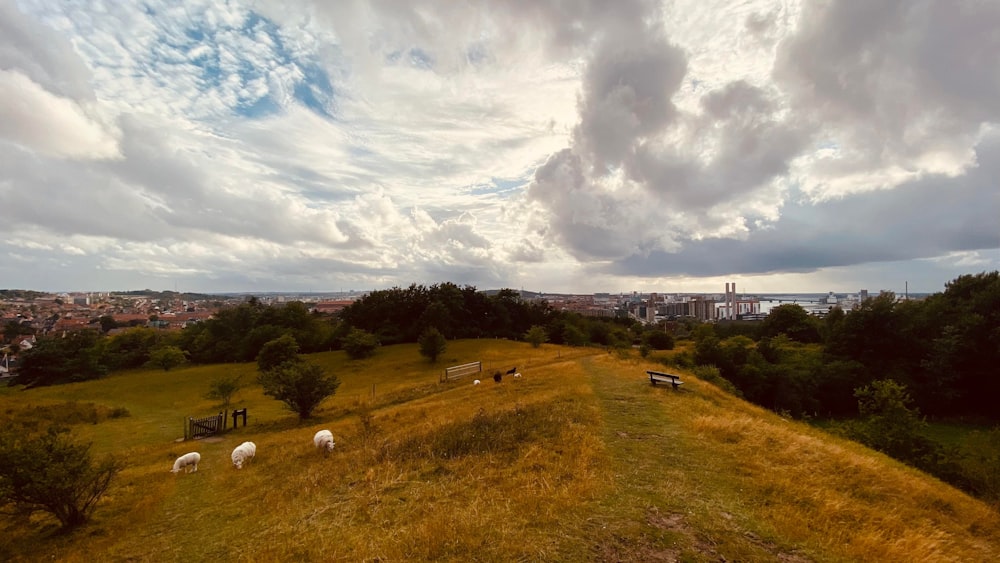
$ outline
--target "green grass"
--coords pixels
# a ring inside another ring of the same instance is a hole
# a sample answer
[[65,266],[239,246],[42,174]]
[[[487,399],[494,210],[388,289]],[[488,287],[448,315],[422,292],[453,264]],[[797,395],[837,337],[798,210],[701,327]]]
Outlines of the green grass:
[[[489,340],[453,341],[437,364],[429,364],[412,345],[385,347],[372,359],[351,362],[340,352],[309,357],[339,375],[343,384],[310,421],[302,422],[259,391],[251,364],[192,367],[174,371],[135,371],[81,384],[0,393],[0,411],[22,416],[22,405],[73,405],[83,421],[72,426],[75,435],[94,441],[95,450],[124,452],[129,462],[87,526],[69,535],[54,535],[54,522],[40,515],[28,523],[3,519],[0,553],[2,560],[121,561],[225,560],[230,561],[541,561],[983,561],[1000,559],[1000,517],[994,509],[938,481],[862,447],[747,404],[686,373],[680,391],[650,386],[644,372],[658,363],[596,350]],[[204,397],[212,378],[236,369],[250,385],[238,393],[234,406],[248,408],[250,424],[213,439],[178,443],[184,417],[216,413],[220,407]],[[471,377],[449,383],[437,382],[444,367],[478,360],[484,363],[483,385],[471,386]],[[258,443],[258,457],[242,470],[232,468],[228,452],[245,439]],[[194,449],[203,454],[198,473],[169,474],[173,457]],[[312,434],[319,428],[331,428],[338,444],[327,456],[312,447]],[[489,374],[516,366],[525,377],[494,383]],[[128,417],[100,416],[117,407],[128,409]]]

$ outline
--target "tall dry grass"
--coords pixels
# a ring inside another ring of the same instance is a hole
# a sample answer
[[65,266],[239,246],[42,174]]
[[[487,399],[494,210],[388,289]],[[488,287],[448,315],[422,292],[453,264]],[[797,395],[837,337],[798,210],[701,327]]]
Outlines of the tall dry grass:
[[[0,409],[71,400],[128,409],[132,420],[106,418],[73,426],[73,433],[125,454],[130,462],[87,527],[69,536],[53,535],[54,525],[42,515],[27,523],[1,519],[0,558],[12,561],[168,561],[220,559],[230,561],[719,561],[984,561],[998,558],[1000,527],[996,511],[950,487],[861,447],[758,409],[686,374],[681,391],[651,387],[643,371],[656,365],[628,355],[546,345],[537,350],[520,343],[486,340],[451,342],[443,360],[430,365],[413,346],[389,346],[372,359],[353,363],[337,352],[312,357],[344,381],[337,395],[323,405],[314,419],[301,422],[252,386],[240,392],[239,405],[249,408],[250,424],[210,440],[174,442],[182,431],[178,415],[218,408],[203,397],[212,376],[223,370],[252,370],[252,365],[195,367],[169,372],[138,371],[75,386],[0,393]],[[443,366],[482,360],[487,371],[482,385],[437,382]],[[245,439],[257,443],[258,456],[242,470],[233,469],[228,453]],[[203,453],[198,473],[169,474],[172,458],[193,449]],[[336,436],[336,450],[326,455],[312,447],[312,434],[326,427]],[[494,383],[487,375],[516,366],[525,377]]]

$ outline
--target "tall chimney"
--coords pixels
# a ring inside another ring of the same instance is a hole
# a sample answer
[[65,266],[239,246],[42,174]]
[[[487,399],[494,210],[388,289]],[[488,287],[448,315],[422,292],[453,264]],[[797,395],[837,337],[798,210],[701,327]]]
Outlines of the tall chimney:
[[738,317],[737,296],[736,287],[736,283],[732,281],[732,294],[733,312],[732,319],[734,320]]
[[720,317],[723,319],[728,319],[729,315],[729,305],[730,287],[730,283],[726,281],[725,290],[725,296],[724,305]]

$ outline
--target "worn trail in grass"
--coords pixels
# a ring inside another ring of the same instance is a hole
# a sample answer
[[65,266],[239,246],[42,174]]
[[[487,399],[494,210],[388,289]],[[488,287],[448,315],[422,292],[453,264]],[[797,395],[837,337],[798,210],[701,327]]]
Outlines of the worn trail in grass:
[[646,363],[605,358],[585,359],[592,386],[603,407],[604,436],[614,468],[613,482],[596,507],[595,550],[601,559],[628,560],[686,560],[875,561],[986,561],[1000,558],[1000,517],[995,510],[928,476],[864,448],[748,404],[688,375],[682,390],[650,386],[644,374]]
[[[729,487],[716,478],[720,470],[713,455],[688,434],[684,422],[688,414],[685,404],[697,394],[685,388],[675,391],[665,386],[653,387],[644,381],[644,368],[639,366],[623,371],[620,361],[586,360],[591,384],[602,406],[604,440],[608,447],[613,476],[605,495],[596,502],[591,520],[594,541],[593,552],[598,559],[624,561],[686,560],[690,561],[747,560],[772,560],[780,556],[791,562],[799,558],[790,550],[781,550],[772,542],[764,541],[753,531],[741,529],[732,513],[738,507],[728,506],[729,502],[740,503],[728,490],[720,500],[720,490]],[[706,535],[704,527],[715,530]]]

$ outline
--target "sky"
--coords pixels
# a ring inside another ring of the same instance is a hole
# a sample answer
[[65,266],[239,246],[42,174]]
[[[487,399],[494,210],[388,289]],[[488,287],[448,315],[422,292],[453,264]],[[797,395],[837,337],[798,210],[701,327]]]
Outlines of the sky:
[[961,0],[796,1],[792,0],[451,0],[292,0],[142,1],[0,0],[0,287],[54,291],[174,290],[199,292],[356,291],[448,282],[485,289],[512,288],[546,292],[722,292],[727,281],[746,292],[940,291],[957,276],[1000,268],[1000,2]]

